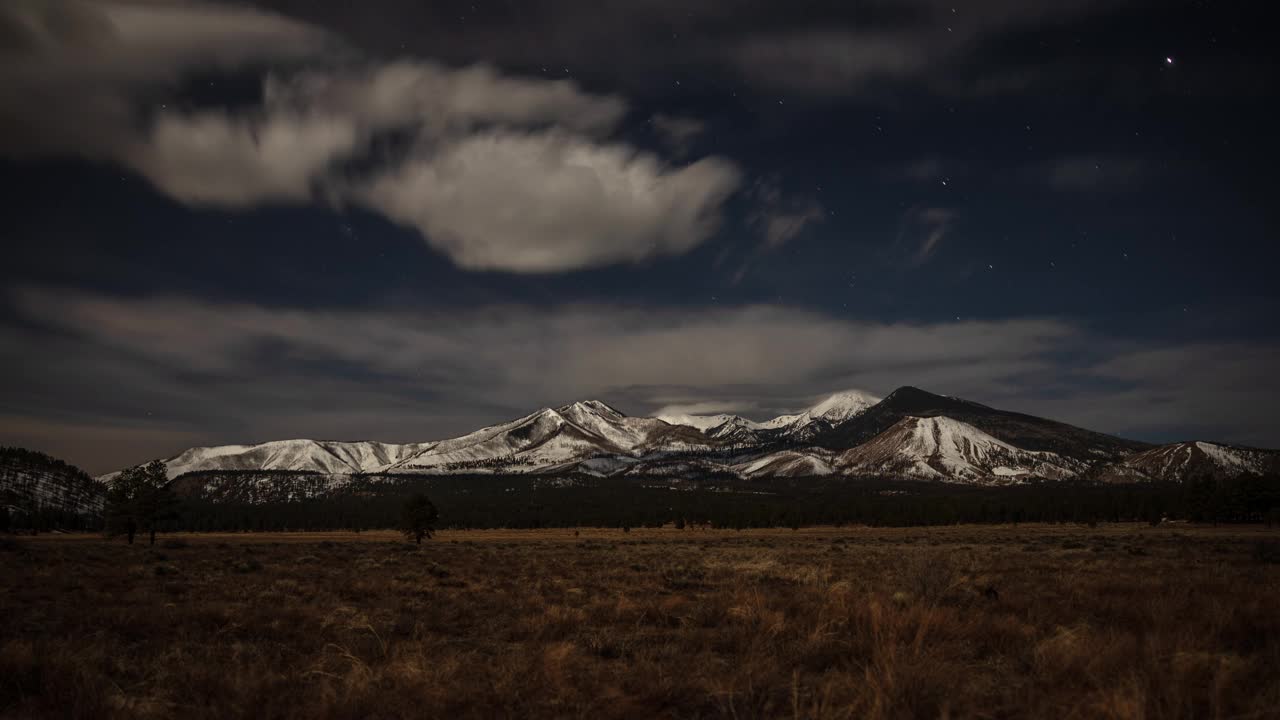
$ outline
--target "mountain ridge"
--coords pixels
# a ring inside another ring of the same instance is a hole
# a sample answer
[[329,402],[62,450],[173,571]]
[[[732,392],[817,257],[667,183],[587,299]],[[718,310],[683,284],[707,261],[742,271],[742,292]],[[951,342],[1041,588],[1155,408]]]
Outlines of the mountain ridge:
[[[1146,482],[1271,471],[1276,453],[1197,441],[1192,449],[1175,450],[1101,433],[1055,421],[903,386],[881,399],[861,391],[848,390],[833,394],[801,411],[758,423],[729,413],[712,416],[629,416],[601,400],[586,400],[537,411],[454,438],[417,443],[343,442],[305,439],[188,449],[168,459],[171,478],[203,473],[299,473],[331,477],[364,475],[399,476],[469,473],[605,476],[732,477],[754,480],[801,477],[875,477],[977,484],[1000,484],[1078,479],[1105,482]],[[1178,451],[1195,461],[1159,463],[1162,457]],[[344,484],[338,479],[313,485],[317,492]]]

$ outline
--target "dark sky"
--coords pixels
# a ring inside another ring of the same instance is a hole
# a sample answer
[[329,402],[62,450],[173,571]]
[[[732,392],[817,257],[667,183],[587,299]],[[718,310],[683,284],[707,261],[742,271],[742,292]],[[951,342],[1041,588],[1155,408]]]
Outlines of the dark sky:
[[422,441],[458,434],[537,409],[595,396],[636,415],[663,409],[731,411],[760,419],[849,387],[883,394],[904,383],[1145,440],[1201,439],[1280,446],[1275,86],[1280,79],[1264,3],[1028,0],[834,2],[514,0],[464,2],[283,0],[264,4],[11,1],[0,7],[0,182],[5,192],[0,304],[0,442],[46,450],[97,473],[196,445],[301,437]]

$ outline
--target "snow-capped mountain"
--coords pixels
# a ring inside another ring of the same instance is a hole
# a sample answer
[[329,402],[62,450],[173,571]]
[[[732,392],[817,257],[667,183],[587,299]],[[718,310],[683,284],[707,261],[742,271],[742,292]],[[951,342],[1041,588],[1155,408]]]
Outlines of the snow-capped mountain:
[[799,412],[759,423],[733,414],[631,417],[600,401],[584,401],[536,412],[451,439],[407,444],[297,440],[189,449],[165,461],[182,491],[228,501],[275,502],[322,496],[360,482],[365,487],[411,475],[477,474],[662,478],[701,480],[831,477],[892,479],[983,484],[1068,480],[1124,482],[1229,477],[1278,471],[1277,453],[1199,442],[1157,447],[905,386],[881,400],[858,391],[838,392]]
[[971,425],[943,416],[905,418],[871,440],[842,454],[836,462],[840,470],[853,475],[888,476],[954,482],[998,483],[1015,481],[1029,478],[1062,479],[1074,476],[1087,467],[1084,463],[1049,452],[1024,450],[994,437]]
[[845,390],[831,395],[816,404],[797,413],[781,415],[766,421],[758,422],[730,414],[704,415],[675,414],[657,416],[667,422],[693,427],[716,439],[739,444],[764,442],[783,439],[805,439],[859,415],[880,402],[879,398],[859,390]]
[[431,443],[402,445],[376,442],[346,442],[298,439],[268,442],[255,445],[234,445],[192,448],[166,460],[170,478],[190,473],[211,470],[255,470],[307,472],[325,474],[349,474],[379,471],[431,447]]
[[1100,471],[1098,477],[1108,482],[1179,481],[1238,477],[1244,475],[1257,475],[1280,470],[1280,452],[1232,446],[1214,443],[1189,441],[1160,446],[1131,456]]
[[820,431],[806,441],[835,451],[857,447],[884,432],[905,418],[944,416],[972,426],[1012,446],[1026,450],[1051,452],[1089,464],[1119,460],[1152,447],[1148,444],[1091,431],[1052,420],[994,408],[964,399],[934,394],[909,386],[895,390],[874,406],[829,429]]
[[[525,472],[600,456],[635,456],[656,451],[685,452],[711,449],[708,439],[696,430],[645,417],[629,417],[600,401],[584,401],[555,409],[545,408],[514,421],[487,427],[457,438],[434,442],[402,444],[303,440],[274,441],[255,445],[234,445],[192,448],[166,460],[171,478],[197,472],[258,471],[284,471],[334,475],[459,472]],[[100,479],[110,482],[114,473]]]
[[808,409],[800,415],[811,420],[822,420],[831,424],[836,425],[861,414],[880,402],[880,398],[858,390],[847,390],[832,395]]

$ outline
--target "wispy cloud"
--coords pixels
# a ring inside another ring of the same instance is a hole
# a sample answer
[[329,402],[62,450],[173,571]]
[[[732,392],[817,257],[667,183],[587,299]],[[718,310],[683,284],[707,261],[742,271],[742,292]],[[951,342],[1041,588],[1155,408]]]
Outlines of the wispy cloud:
[[1086,154],[1057,158],[1039,172],[1050,187],[1060,190],[1082,192],[1108,192],[1132,189],[1146,178],[1147,164],[1138,157],[1112,154]]

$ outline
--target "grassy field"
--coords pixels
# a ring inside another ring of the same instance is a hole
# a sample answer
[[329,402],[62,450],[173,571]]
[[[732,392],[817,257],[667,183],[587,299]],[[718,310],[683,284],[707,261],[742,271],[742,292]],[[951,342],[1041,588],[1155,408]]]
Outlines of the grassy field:
[[0,539],[0,716],[112,718],[684,717],[915,718],[1280,718],[1280,533],[1259,528],[963,526],[931,529],[673,530],[492,531],[446,532],[417,549],[389,533],[165,536],[154,550],[82,535]]

